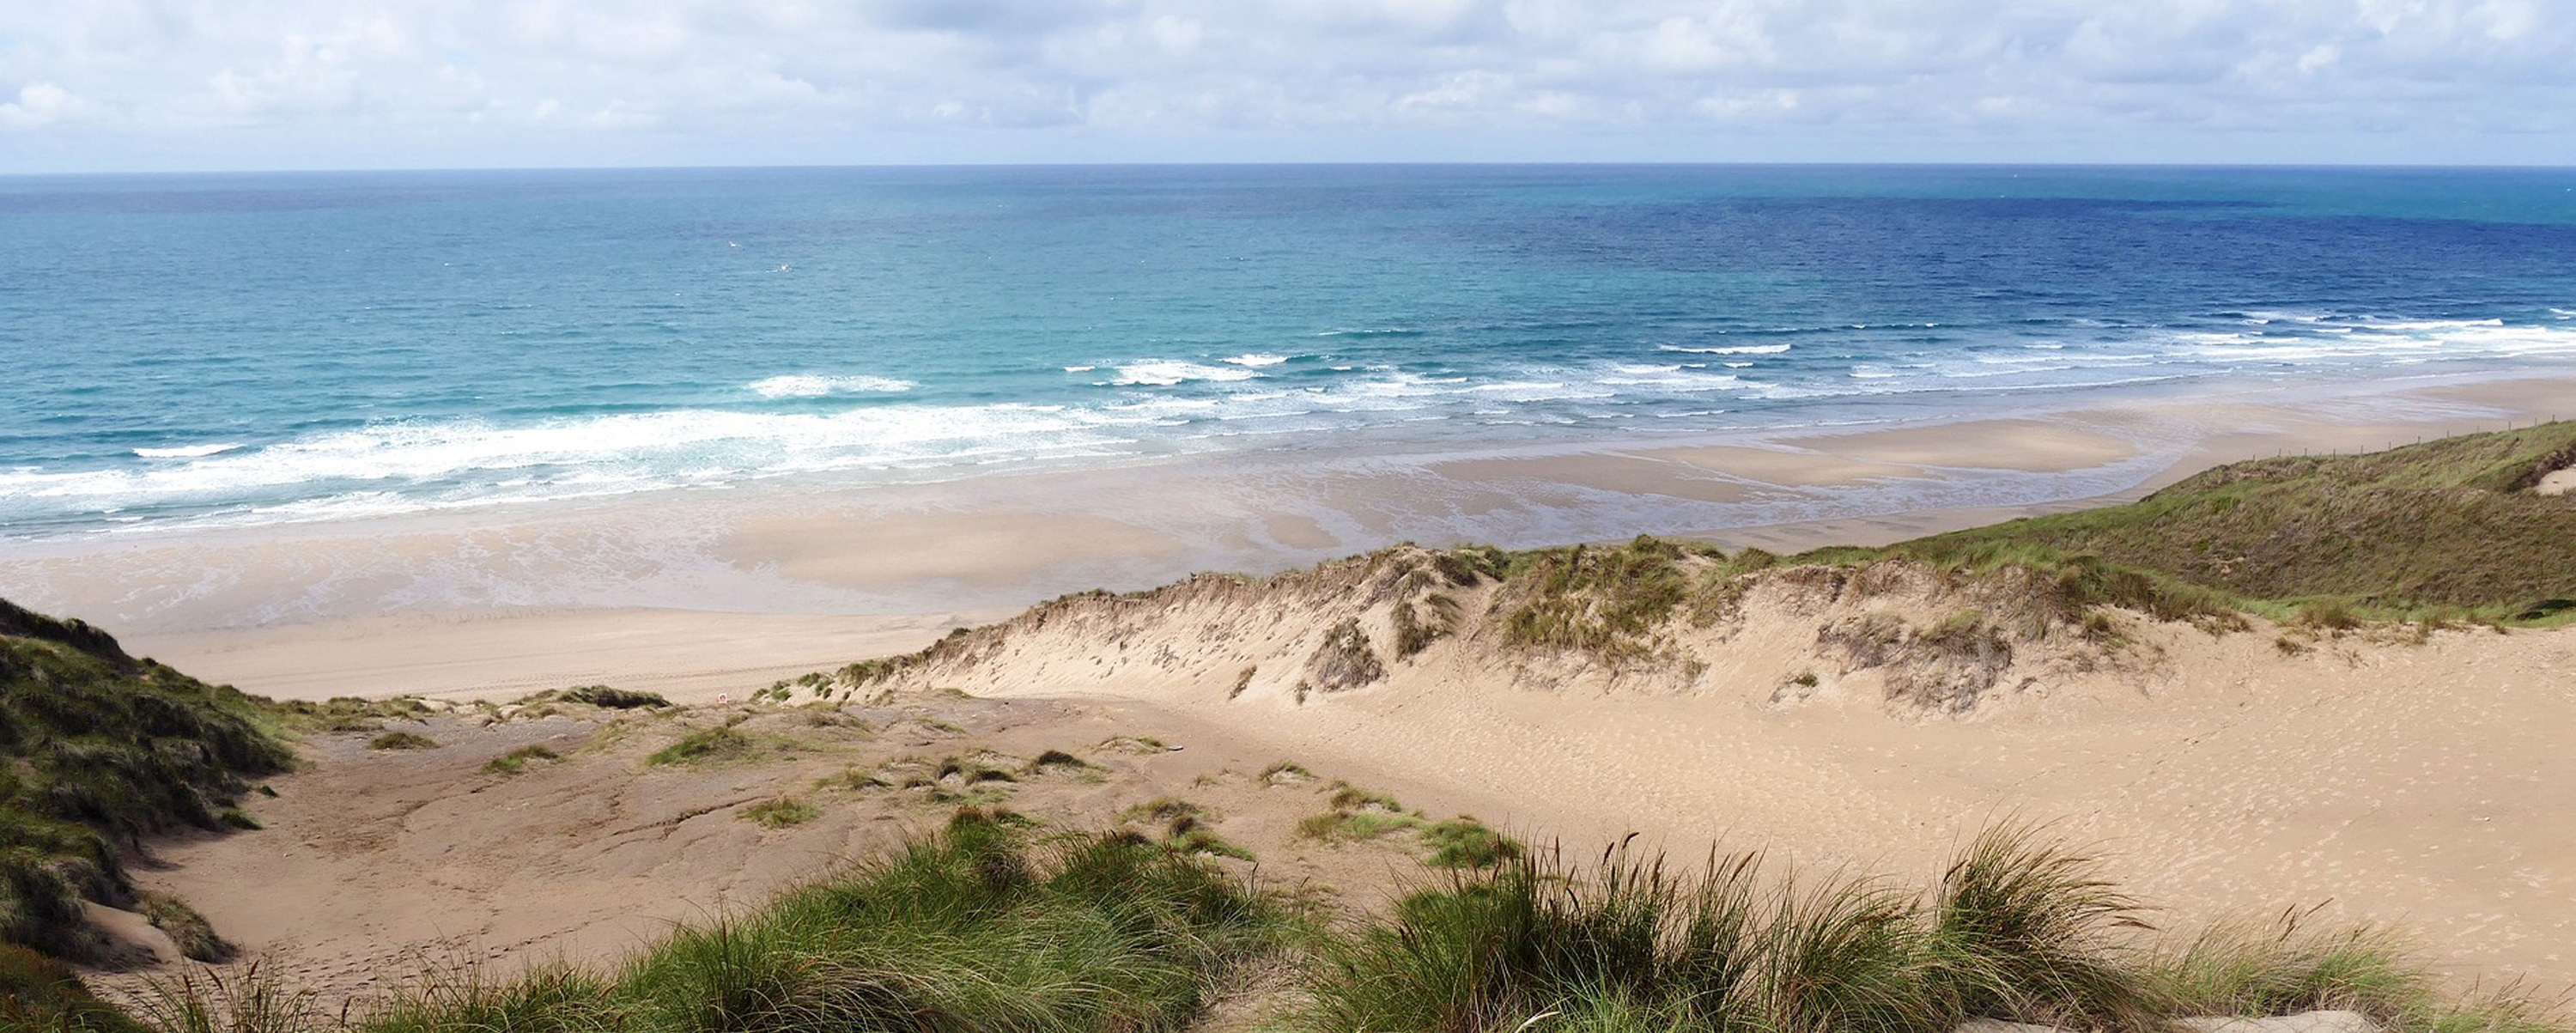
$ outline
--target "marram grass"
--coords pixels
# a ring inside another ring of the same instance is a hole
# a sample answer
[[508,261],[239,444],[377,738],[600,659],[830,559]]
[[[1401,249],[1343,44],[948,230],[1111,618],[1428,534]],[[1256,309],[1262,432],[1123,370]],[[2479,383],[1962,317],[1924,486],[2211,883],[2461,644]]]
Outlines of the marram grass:
[[165,1033],[706,1033],[718,1031],[1152,1032],[1191,1029],[1222,988],[1239,979],[1303,984],[1260,1019],[1262,1029],[1335,1033],[1949,1033],[1971,1019],[2022,1021],[2097,1033],[2148,1033],[2181,1016],[2263,1016],[2323,1009],[2359,1010],[2393,1033],[2567,1033],[2576,1029],[2554,1003],[2510,991],[2451,995],[2384,933],[2310,928],[2302,912],[2161,941],[2138,920],[2137,905],[2095,876],[2092,862],[2016,825],[1987,832],[1925,893],[1866,878],[1767,873],[1758,855],[1717,856],[1688,869],[1616,845],[1585,861],[1534,849],[1484,868],[1435,869],[1385,916],[1339,931],[1316,928],[1272,896],[1185,852],[1131,833],[1039,835],[1025,818],[967,808],[942,831],[779,897],[758,911],[687,925],[610,972],[549,965],[506,980],[472,966],[427,972],[383,998],[333,1015],[261,971],[199,970],[164,984],[130,1016],[91,999],[68,970],[29,952],[0,949],[4,1028]]
[[1296,1026],[1313,1033],[1513,1033],[1517,1031],[1820,1033],[1948,1033],[1971,1019],[2009,1020],[2106,1033],[2161,1031],[2176,1016],[2268,1016],[2329,1008],[2354,1009],[2401,1033],[2564,1033],[2575,1028],[2556,1003],[2511,991],[2452,997],[2390,938],[2365,931],[2309,932],[2291,921],[2221,928],[2159,949],[2132,901],[2095,876],[2092,861],[2041,840],[2029,827],[2005,826],[1978,838],[1928,893],[1912,893],[1873,879],[1764,875],[1758,856],[1717,857],[1687,873],[1616,846],[1589,863],[1567,863],[1557,851],[1534,851],[1488,870],[1452,870],[1429,879],[1392,911],[1327,948]]
[[[1280,964],[1306,928],[1278,899],[1192,855],[1132,834],[1039,834],[1017,816],[968,808],[936,833],[825,879],[787,891],[756,911],[686,925],[609,972],[551,965],[508,980],[472,966],[430,971],[386,997],[337,1016],[256,972],[216,978],[209,968],[169,982],[133,1016],[151,1033],[713,1033],[721,1031],[1012,1031],[1016,1033],[1150,1033],[1183,1029],[1239,974],[1258,963]],[[49,996],[57,1012],[98,1012],[75,983]],[[133,1031],[113,1025],[44,1027]],[[46,970],[23,981],[48,987]]]

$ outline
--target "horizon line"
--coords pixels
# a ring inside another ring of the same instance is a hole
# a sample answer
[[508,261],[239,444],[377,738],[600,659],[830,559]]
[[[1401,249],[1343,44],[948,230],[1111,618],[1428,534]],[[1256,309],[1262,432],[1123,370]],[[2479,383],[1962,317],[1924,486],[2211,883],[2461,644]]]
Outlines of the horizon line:
[[1227,161],[1010,161],[691,164],[505,165],[212,168],[145,170],[0,171],[0,179],[186,176],[580,172],[773,171],[885,169],[1418,168],[1678,168],[2095,169],[2411,171],[2576,171],[2576,163],[2497,163],[2104,161],[1615,161],[1579,160],[1386,161]]

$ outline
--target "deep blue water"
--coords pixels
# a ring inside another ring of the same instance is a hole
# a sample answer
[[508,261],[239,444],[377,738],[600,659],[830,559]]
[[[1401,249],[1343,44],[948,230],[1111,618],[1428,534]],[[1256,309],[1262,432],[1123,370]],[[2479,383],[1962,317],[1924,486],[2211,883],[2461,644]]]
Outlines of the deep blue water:
[[904,478],[1214,450],[1347,450],[1654,438],[1739,428],[1977,412],[2070,393],[2208,380],[2576,365],[2576,170],[2457,170],[1378,166],[714,170],[0,178],[0,537],[47,536],[119,527],[252,522],[795,477]]

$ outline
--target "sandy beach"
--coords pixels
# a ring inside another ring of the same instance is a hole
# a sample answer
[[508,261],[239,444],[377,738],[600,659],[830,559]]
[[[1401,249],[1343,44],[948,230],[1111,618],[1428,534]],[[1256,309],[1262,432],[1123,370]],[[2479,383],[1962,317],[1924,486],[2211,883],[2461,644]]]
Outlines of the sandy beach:
[[[1639,674],[1523,661],[1495,669],[1469,629],[1368,688],[1310,706],[1292,666],[1341,612],[1374,594],[1236,598],[1227,579],[1201,579],[1139,618],[1079,608],[1005,638],[977,664],[922,668],[899,685],[922,731],[866,736],[765,769],[691,781],[652,776],[600,797],[651,743],[622,743],[545,778],[494,786],[477,765],[515,746],[589,732],[550,723],[436,724],[443,759],[397,760],[344,743],[268,810],[277,834],[178,843],[161,879],[250,941],[288,948],[296,976],[354,995],[393,955],[429,944],[500,962],[614,956],[657,924],[759,896],[921,817],[883,800],[780,840],[724,817],[743,802],[800,790],[859,752],[900,764],[924,750],[1035,750],[1140,733],[1190,747],[1189,760],[1123,764],[1107,787],[1028,787],[1022,796],[1072,819],[1105,821],[1147,794],[1190,791],[1222,800],[1237,835],[1309,878],[1372,891],[1391,855],[1333,853],[1288,833],[1314,801],[1244,775],[1286,757],[1443,813],[1472,812],[1537,840],[1585,844],[1633,833],[1684,856],[1719,845],[1921,880],[1987,823],[2025,818],[2098,852],[2170,929],[2312,905],[2324,919],[2402,926],[2441,971],[2461,979],[2576,983],[2576,912],[2566,902],[2576,777],[2555,737],[2576,715],[2561,672],[2576,668],[2576,632],[2447,631],[2424,639],[2311,637],[2290,649],[2267,627],[2218,636],[2186,624],[2138,625],[2111,652],[2077,642],[2030,653],[1994,702],[1951,714],[1891,712],[1874,670],[1831,667],[1826,628],[1862,611],[1794,594],[1751,604],[1745,626],[1688,640],[1699,663]],[[2238,394],[1904,427],[1835,429],[1578,453],[1384,459],[1328,467],[1164,465],[879,491],[747,494],[14,550],[0,565],[0,595],[106,623],[137,653],[274,697],[419,695],[502,701],[569,684],[606,683],[702,704],[1004,620],[1038,599],[1095,586],[1142,589],[1202,570],[1277,571],[1414,537],[1538,544],[1649,516],[1645,530],[1777,551],[1874,543],[2137,496],[2215,462],[2280,452],[2361,450],[2548,417],[2576,380],[2532,379]],[[1960,604],[1918,585],[1881,601],[1929,625]],[[538,907],[493,908],[567,879],[600,886]],[[366,907],[334,905],[322,886],[364,885]],[[443,787],[500,802],[458,806]]]
[[1207,570],[1264,574],[1404,541],[1532,546],[1653,534],[1789,553],[1830,544],[1877,544],[2043,512],[2129,499],[2217,462],[2287,452],[2360,450],[2546,418],[2576,398],[2576,378],[2303,384],[1916,426],[1808,429],[1589,451],[1464,456],[1254,457],[1002,476],[926,485],[693,492],[333,523],[13,544],[0,548],[0,596],[108,626],[139,652],[214,679],[281,696],[427,694],[504,696],[586,680],[649,683],[691,699],[754,689],[780,677],[916,647],[945,633],[1069,591],[1141,589]]

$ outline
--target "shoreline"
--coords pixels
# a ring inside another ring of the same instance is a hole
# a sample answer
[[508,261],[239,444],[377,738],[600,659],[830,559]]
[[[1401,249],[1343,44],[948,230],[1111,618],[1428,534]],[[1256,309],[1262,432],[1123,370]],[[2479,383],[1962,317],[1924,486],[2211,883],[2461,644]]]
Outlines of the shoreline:
[[106,626],[135,652],[249,691],[282,696],[510,695],[577,682],[615,682],[695,700],[760,688],[779,678],[921,647],[952,628],[988,621],[1068,591],[1147,588],[1209,569],[1265,574],[1398,543],[1483,541],[1515,548],[1654,535],[1792,553],[1830,544],[1876,545],[2023,516],[2131,500],[2213,464],[2288,451],[2356,451],[2546,418],[2576,395],[2576,376],[2257,387],[2195,400],[2162,399],[1951,420],[1502,454],[1363,456],[1322,463],[1258,456],[1089,471],[1026,473],[919,486],[700,494],[690,497],[87,541],[0,548],[0,597]]

